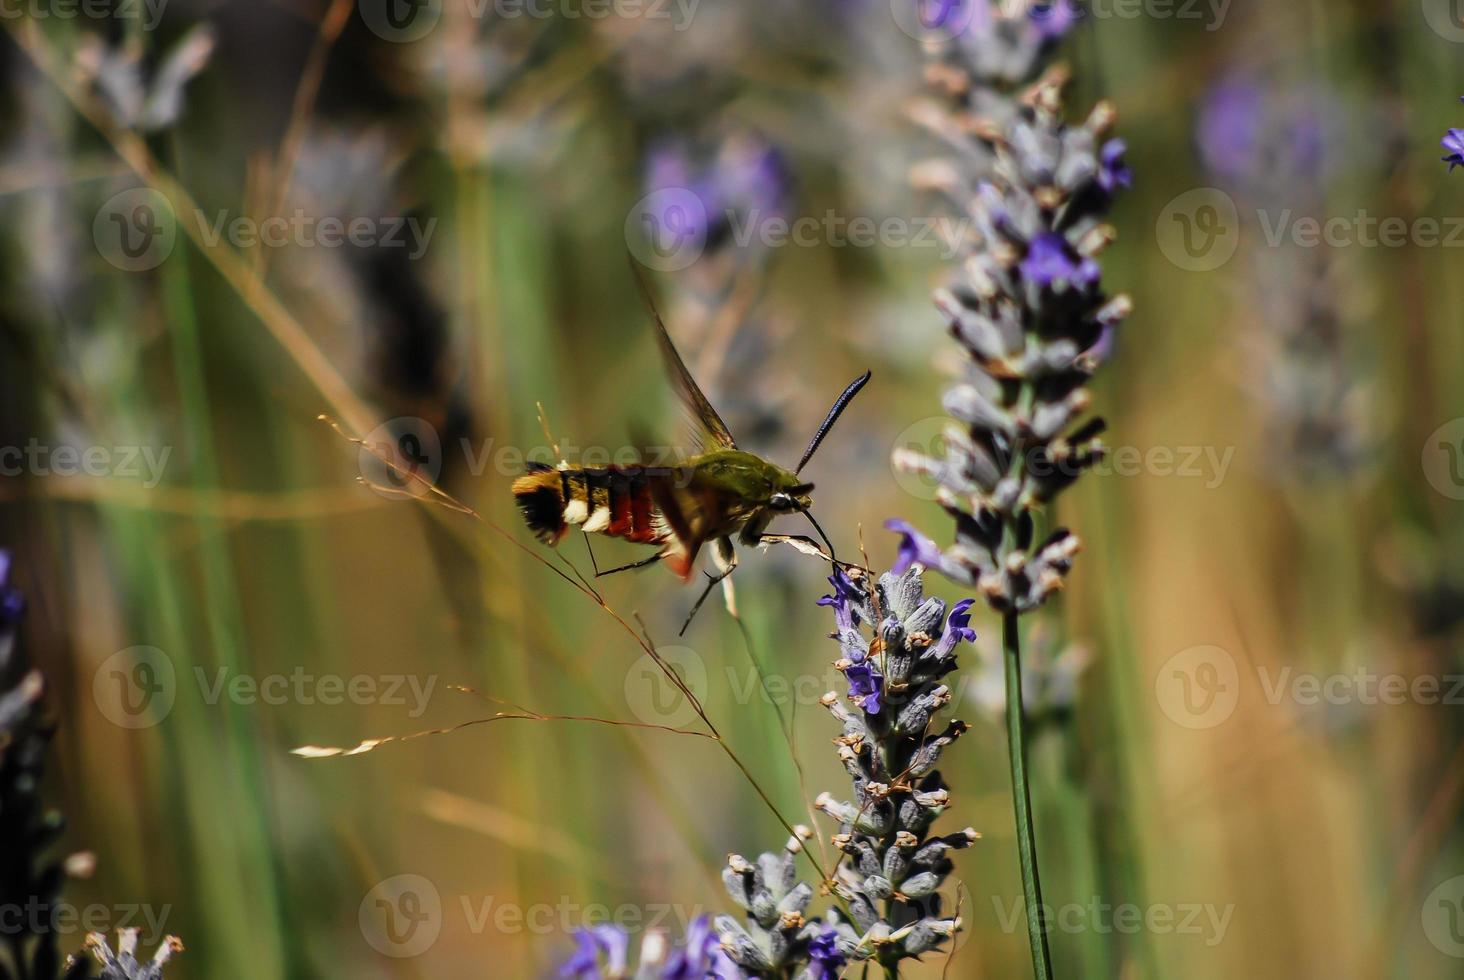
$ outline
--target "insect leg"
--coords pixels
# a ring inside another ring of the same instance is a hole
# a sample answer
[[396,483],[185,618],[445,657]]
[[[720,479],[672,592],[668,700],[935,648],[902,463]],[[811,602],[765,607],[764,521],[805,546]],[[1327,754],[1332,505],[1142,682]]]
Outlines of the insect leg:
[[726,537],[715,539],[712,551],[712,557],[723,577],[737,567],[738,557],[730,539]]
[[585,543],[595,577],[599,577],[600,574],[589,534],[582,531],[582,537]]
[[783,543],[790,545],[800,552],[832,561],[831,557],[821,545],[809,537],[801,535],[773,534],[763,534],[758,540],[757,545],[762,546]]
[[800,535],[764,534],[757,541],[758,547],[781,543],[785,543],[802,553],[828,561],[837,568],[851,569],[856,568],[868,573],[871,571],[858,564],[840,560],[830,555],[819,543],[808,537]]
[[738,557],[729,538],[716,539],[712,553],[714,561],[721,571],[715,576],[707,574],[708,584],[692,608],[678,635],[683,636],[700,609],[715,587],[729,577],[738,565]]
[[663,559],[663,554],[659,552],[647,558],[608,570],[596,572],[596,578],[603,577],[621,572],[635,569],[647,566]]

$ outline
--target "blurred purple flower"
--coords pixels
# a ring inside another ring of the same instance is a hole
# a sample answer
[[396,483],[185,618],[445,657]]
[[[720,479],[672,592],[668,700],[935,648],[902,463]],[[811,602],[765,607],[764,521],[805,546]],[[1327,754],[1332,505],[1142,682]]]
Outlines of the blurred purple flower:
[[[1452,173],[1454,167],[1464,165],[1464,129],[1450,128],[1441,142],[1442,147],[1450,153],[1442,159],[1449,164],[1449,172]],[[1461,97],[1461,102],[1464,102],[1464,97]]]
[[[688,927],[685,945],[673,951],[662,966],[659,954],[652,954],[649,947],[643,948],[640,976],[646,975],[647,967],[660,968],[660,980],[745,980],[745,974],[724,952],[707,916],[703,915],[693,920]],[[599,925],[574,931],[577,950],[560,968],[558,976],[567,980],[618,980],[628,975],[629,936],[625,930],[611,925]]]
[[1112,324],[1105,324],[1102,329],[1097,339],[1087,350],[1083,352],[1085,357],[1091,360],[1096,364],[1103,364],[1111,357],[1114,349],[1116,330]]
[[725,141],[710,160],[697,157],[681,142],[660,144],[647,155],[645,194],[677,189],[694,194],[704,208],[700,215],[664,215],[664,223],[682,236],[698,236],[714,246],[731,229],[733,216],[744,216],[750,228],[782,215],[789,181],[785,160],[779,151],[756,136],[741,136]]
[[1249,76],[1234,72],[1213,85],[1205,98],[1198,118],[1197,141],[1202,161],[1214,175],[1232,184],[1243,186],[1292,181],[1316,182],[1329,177],[1333,160],[1338,153],[1334,123],[1340,109],[1331,93],[1313,85],[1288,88],[1264,84]]
[[1020,267],[1024,280],[1042,287],[1067,286],[1077,285],[1087,287],[1097,283],[1101,274],[1100,267],[1094,259],[1079,256],[1060,232],[1044,232],[1036,237],[1030,244],[1027,256],[1022,261]]
[[[671,190],[690,191],[704,206],[699,213],[692,209],[681,209],[687,213],[678,215],[662,214],[657,216],[663,226],[672,228],[678,235],[695,236],[700,240],[705,240],[710,222],[710,216],[723,210],[720,200],[716,195],[716,188],[710,185],[703,176],[693,175],[688,158],[678,148],[663,146],[652,151],[647,160],[645,190],[647,194]],[[662,207],[668,209],[674,205],[675,197],[670,197]]]
[[926,27],[936,28],[945,26],[950,19],[952,14],[962,5],[961,0],[916,0],[923,23]]
[[723,193],[735,206],[766,211],[781,211],[788,183],[787,165],[782,153],[772,146],[756,139],[750,138],[743,140],[734,140],[725,144],[716,162],[714,173]]
[[891,570],[894,575],[902,575],[914,564],[918,563],[928,568],[938,568],[942,563],[943,556],[941,550],[931,539],[927,538],[907,522],[899,519],[888,519],[883,526],[887,529],[902,535],[896,560]]
[[823,932],[809,943],[810,970],[813,980],[837,980],[848,960],[839,950],[837,944],[838,929],[827,925]]
[[1451,173],[1455,166],[1464,165],[1464,129],[1450,128],[1441,143],[1444,148],[1449,151],[1449,155],[1442,159],[1449,164]]
[[1126,189],[1132,186],[1132,172],[1124,160],[1127,149],[1126,143],[1120,139],[1111,139],[1103,146],[1100,155],[1097,179],[1099,186],[1107,193],[1111,195],[1121,188]]
[[14,626],[21,620],[25,609],[25,601],[22,593],[9,582],[12,557],[9,551],[0,549],[0,628]]
[[1326,121],[1315,107],[1297,108],[1298,114],[1290,126],[1290,161],[1298,175],[1322,175],[1327,166],[1328,140]]
[[1448,164],[1450,174],[1456,166],[1464,165],[1464,129],[1450,128],[1441,141],[1441,145],[1449,154],[1441,159]]
[[628,935],[624,930],[612,925],[598,925],[576,930],[574,934],[578,947],[575,952],[560,968],[558,977],[576,980],[602,980],[603,975],[600,969],[600,959],[602,955],[606,958],[608,975],[612,977],[623,976],[626,968],[629,940]]
[[1248,174],[1255,161],[1262,122],[1263,101],[1260,89],[1250,81],[1228,77],[1212,87],[1201,109],[1198,127],[1198,138],[1201,155],[1206,166],[1217,175],[1233,180],[1240,180]]
[[966,26],[968,19],[981,18],[983,23],[989,19],[989,14],[986,8],[988,0],[911,0],[917,7],[921,25],[930,30],[959,30]]
[[685,948],[674,951],[661,974],[663,980],[741,980],[743,973],[723,952],[720,941],[714,933],[708,916],[702,915],[693,920],[688,927]]
[[1065,36],[1080,16],[1080,11],[1071,0],[1039,0],[1028,9],[1028,19],[1036,28],[1039,35],[1045,40],[1058,40]]

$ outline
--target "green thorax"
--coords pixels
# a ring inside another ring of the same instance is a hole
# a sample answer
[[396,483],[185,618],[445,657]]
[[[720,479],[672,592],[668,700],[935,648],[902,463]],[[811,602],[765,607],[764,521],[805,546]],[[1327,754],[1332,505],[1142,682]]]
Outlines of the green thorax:
[[790,493],[800,485],[798,476],[756,455],[737,449],[717,449],[692,457],[686,464],[692,472],[692,482],[744,500],[752,506],[765,506],[775,493]]

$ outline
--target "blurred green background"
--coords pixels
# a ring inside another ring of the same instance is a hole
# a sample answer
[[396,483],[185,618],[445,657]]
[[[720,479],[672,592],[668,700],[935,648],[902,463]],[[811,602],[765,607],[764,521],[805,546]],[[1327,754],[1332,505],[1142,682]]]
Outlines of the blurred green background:
[[[728,910],[716,875],[727,854],[778,848],[787,833],[709,740],[596,722],[511,720],[325,760],[291,755],[298,745],[346,746],[514,711],[680,726],[694,719],[623,629],[547,567],[507,494],[521,455],[548,446],[537,405],[562,449],[675,441],[678,419],[626,261],[650,256],[636,220],[656,154],[754,146],[776,155],[779,214],[932,225],[942,206],[910,190],[907,172],[934,149],[907,112],[922,93],[922,49],[879,0],[715,0],[594,15],[591,4],[429,6],[396,23],[382,4],[301,0],[171,2],[68,16],[44,2],[7,8],[0,40],[0,199],[6,284],[0,296],[0,446],[31,450],[0,479],[0,536],[32,605],[23,638],[48,677],[60,729],[49,790],[70,821],[66,847],[96,853],[96,873],[66,891],[110,924],[141,908],[188,945],[169,977],[535,977],[572,949],[569,929],[607,917],[679,931],[694,914]],[[1075,119],[1100,98],[1115,102],[1137,180],[1116,211],[1104,282],[1136,303],[1094,402],[1109,419],[1114,463],[1064,497],[1059,514],[1087,543],[1067,593],[1027,624],[1051,650],[1088,651],[1075,698],[1038,733],[1033,790],[1058,974],[1065,977],[1450,977],[1464,961],[1464,728],[1455,691],[1464,606],[1462,245],[1464,178],[1447,176],[1437,140],[1464,112],[1464,27],[1446,2],[1125,4],[1109,0],[1063,46]],[[947,267],[938,243],[840,243],[823,230],[799,244],[707,242],[684,267],[649,271],[674,336],[742,442],[788,465],[847,379],[870,367],[875,377],[810,467],[820,521],[840,547],[892,560],[891,515],[945,537],[931,488],[889,469],[896,445],[930,445],[953,352],[928,297]],[[600,582],[617,613],[639,615],[783,814],[803,823],[814,795],[845,788],[819,695],[837,686],[819,563],[776,551],[742,556],[736,621],[712,601],[681,640],[674,635],[696,594],[658,567]],[[956,791],[947,831],[972,824],[985,838],[958,860],[964,930],[953,961],[931,956],[921,976],[1027,976],[1004,736],[992,717],[988,663],[999,624],[984,612],[955,714],[974,723],[945,770]],[[351,434],[396,443],[407,425],[431,475],[524,548],[464,514],[360,485],[385,474],[316,417],[324,412]],[[1274,131],[1246,137],[1252,179],[1227,182],[1204,152],[1217,84],[1244,76]],[[323,245],[319,228],[275,245],[248,241],[230,223],[293,215],[367,220],[358,243]],[[115,221],[136,219],[143,186],[162,196],[160,253],[121,253]],[[1215,251],[1184,253],[1174,216],[1230,201]],[[1362,214],[1442,223],[1443,243],[1411,233],[1389,246],[1354,234]],[[1345,219],[1332,243],[1272,242],[1282,219]],[[1293,136],[1320,117],[1304,168],[1258,144]],[[417,250],[384,240],[406,215],[425,238]],[[640,557],[627,544],[599,542],[600,566]],[[569,538],[563,556],[587,572],[583,542]]]

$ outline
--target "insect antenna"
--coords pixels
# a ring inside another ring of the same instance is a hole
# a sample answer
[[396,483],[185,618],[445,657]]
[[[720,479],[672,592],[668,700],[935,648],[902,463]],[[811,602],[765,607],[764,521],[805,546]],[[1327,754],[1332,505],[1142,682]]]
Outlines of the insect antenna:
[[847,406],[872,377],[872,371],[866,371],[862,376],[856,379],[847,386],[838,398],[819,427],[795,470],[795,475],[799,474],[812,457],[826,436]]

